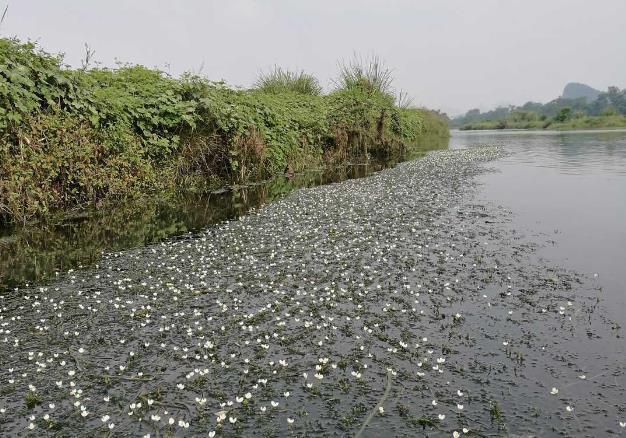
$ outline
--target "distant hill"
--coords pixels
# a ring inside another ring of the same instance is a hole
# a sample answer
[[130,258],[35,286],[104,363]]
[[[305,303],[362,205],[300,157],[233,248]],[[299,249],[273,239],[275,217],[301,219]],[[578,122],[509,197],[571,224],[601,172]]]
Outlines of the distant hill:
[[500,106],[490,111],[482,112],[477,108],[472,109],[461,115],[450,120],[450,126],[455,127],[482,126],[482,122],[494,122],[483,126],[490,125],[505,127],[510,125],[530,123],[540,124],[540,122],[550,123],[557,118],[567,118],[571,117],[580,118],[586,116],[626,116],[626,89],[621,89],[615,86],[608,87],[606,91],[600,91],[582,83],[568,83],[563,90],[563,95],[546,103],[542,103],[530,101],[520,106],[518,105]]
[[572,99],[585,98],[589,102],[595,101],[601,93],[601,91],[595,89],[585,84],[572,82],[566,85],[563,91],[562,97],[566,99]]

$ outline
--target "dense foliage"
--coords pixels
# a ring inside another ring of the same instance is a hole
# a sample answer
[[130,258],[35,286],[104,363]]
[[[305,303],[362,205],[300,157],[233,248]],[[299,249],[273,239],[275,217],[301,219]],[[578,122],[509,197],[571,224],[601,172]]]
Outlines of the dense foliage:
[[322,96],[317,80],[303,73],[297,74],[277,69],[259,79],[258,87],[250,90],[239,90],[192,75],[174,78],[159,71],[139,66],[122,66],[116,69],[71,69],[63,66],[61,57],[47,54],[33,45],[9,39],[0,39],[0,220],[23,221],[55,211],[171,189],[200,189],[226,183],[250,181],[289,171],[298,171],[330,161],[372,153],[386,153],[409,145],[425,134],[447,135],[438,116],[427,111],[397,107],[389,90],[380,88],[375,77],[366,76]]

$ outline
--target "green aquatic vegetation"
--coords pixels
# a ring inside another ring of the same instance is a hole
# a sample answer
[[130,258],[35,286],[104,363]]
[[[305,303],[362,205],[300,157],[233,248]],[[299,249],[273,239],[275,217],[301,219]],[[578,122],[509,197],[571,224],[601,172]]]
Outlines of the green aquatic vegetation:
[[[536,260],[532,248],[512,245],[514,234],[505,221],[506,211],[490,204],[486,208],[467,199],[475,187],[472,176],[482,172],[481,163],[501,155],[495,148],[439,152],[362,179],[301,190],[238,219],[223,222],[194,235],[104,255],[98,266],[65,273],[49,284],[0,293],[0,343],[12,354],[0,355],[0,377],[18,390],[0,398],[0,427],[3,434],[28,434],[43,434],[42,415],[63,423],[61,434],[204,435],[250,435],[270,431],[277,436],[347,434],[380,435],[391,429],[404,436],[422,433],[453,435],[502,434],[501,426],[490,422],[491,400],[497,400],[521,420],[510,425],[510,434],[529,428],[544,434],[576,435],[581,424],[592,434],[618,424],[622,417],[619,404],[604,400],[620,400],[622,370],[609,362],[599,364],[612,372],[597,376],[588,358],[570,347],[590,345],[585,331],[592,328],[598,337],[610,333],[610,326],[599,313],[584,312],[586,306],[597,306],[595,294],[589,299],[585,277],[562,270],[551,270]],[[25,407],[23,397],[31,383],[45,399],[32,412]],[[515,350],[526,354],[525,373],[515,372],[521,367],[507,367]],[[539,305],[552,311],[540,312],[519,298],[531,289]],[[448,254],[443,275],[436,274],[441,251]],[[536,403],[544,407],[538,419],[526,408]],[[589,391],[570,391],[572,381],[589,386]],[[588,394],[601,390],[605,397],[589,400]],[[480,254],[484,263],[474,267],[475,256]],[[334,239],[327,237],[328,229],[338,230]],[[150,310],[144,319],[135,317],[142,310]],[[267,353],[261,360],[254,356],[259,349]],[[109,376],[110,387],[103,386],[103,375]],[[445,319],[434,318],[435,307]],[[468,344],[467,333],[477,341]],[[552,275],[557,282],[543,281]]]
[[42,404],[43,401],[41,396],[36,392],[36,390],[31,389],[26,393],[25,398],[25,402],[28,409],[32,409],[36,407],[38,405]]
[[490,409],[489,411],[492,421],[499,423],[503,423],[503,414],[499,404],[497,401],[492,401],[490,405]]

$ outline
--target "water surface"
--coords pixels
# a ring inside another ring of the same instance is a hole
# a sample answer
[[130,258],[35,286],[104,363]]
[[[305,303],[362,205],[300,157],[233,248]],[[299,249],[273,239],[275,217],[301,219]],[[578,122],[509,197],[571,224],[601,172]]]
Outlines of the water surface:
[[544,233],[552,243],[539,250],[540,255],[572,269],[592,275],[596,274],[615,317],[626,328],[626,130],[606,130],[602,131],[452,131],[451,148],[474,147],[485,143],[501,145],[512,154],[493,164],[498,171],[481,176],[483,198],[499,203],[513,211],[513,226],[523,233],[533,234]]

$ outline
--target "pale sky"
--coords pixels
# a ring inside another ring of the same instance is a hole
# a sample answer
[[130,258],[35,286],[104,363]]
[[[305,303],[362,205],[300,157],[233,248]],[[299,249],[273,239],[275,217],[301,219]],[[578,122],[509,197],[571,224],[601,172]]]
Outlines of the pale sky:
[[626,0],[307,0],[222,0],[126,0],[0,0],[1,10],[8,3],[8,14],[0,31],[2,35],[38,41],[48,52],[65,52],[67,64],[79,65],[87,42],[96,52],[95,59],[111,67],[117,60],[155,66],[175,74],[190,70],[196,71],[204,64],[202,73],[210,79],[223,79],[232,85],[251,86],[260,71],[275,65],[312,72],[328,89],[337,71],[337,60],[350,58],[354,52],[379,55],[394,71],[396,87],[409,93],[416,104],[446,111],[454,115],[474,107],[486,110],[500,104],[521,104],[529,100],[545,102],[558,96],[568,81],[582,82],[599,89],[612,85],[626,88]]

